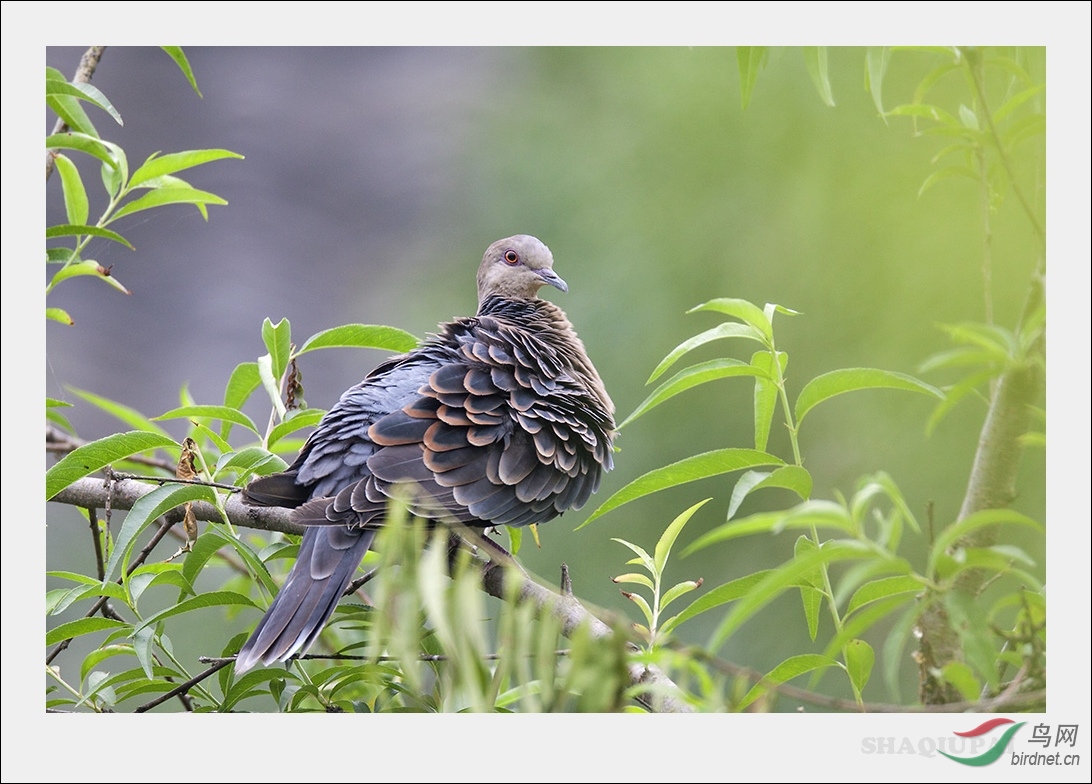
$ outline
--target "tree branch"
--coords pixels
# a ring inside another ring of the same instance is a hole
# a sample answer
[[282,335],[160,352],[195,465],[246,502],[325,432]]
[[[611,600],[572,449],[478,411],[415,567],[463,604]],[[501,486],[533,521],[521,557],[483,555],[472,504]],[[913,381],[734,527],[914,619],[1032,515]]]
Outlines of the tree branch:
[[[1035,359],[1020,358],[998,378],[983,425],[958,520],[962,520],[977,511],[1004,508],[1016,497],[1015,484],[1023,448],[1020,439],[1029,429],[1032,407],[1037,403],[1042,385],[1042,367]],[[946,663],[963,660],[959,636],[952,627],[943,604],[938,600],[927,605],[917,625],[920,632],[919,663],[921,701],[926,704],[954,702],[960,698],[954,688],[934,675]],[[1043,279],[1038,269],[1033,277],[1020,319],[1021,327],[1043,303]],[[987,526],[976,530],[958,543],[959,547],[988,547],[996,541],[996,526]],[[959,589],[976,595],[982,586],[983,574],[971,569],[960,580]],[[1041,357],[1044,336],[1040,334],[1028,354]]]
[[[82,56],[76,72],[72,79],[72,83],[89,83],[105,50],[106,46],[92,46]],[[48,149],[46,163],[46,181],[50,177],[54,168],[57,151]],[[59,117],[51,134],[62,133],[68,131],[68,125]]]
[[[549,613],[560,621],[563,635],[569,637],[581,626],[586,625],[594,638],[603,639],[615,634],[609,626],[586,610],[571,594],[561,595],[535,582],[513,561],[489,548],[491,561],[478,560],[482,573],[482,587],[488,594],[508,601],[510,580],[520,580],[515,602],[531,602],[541,611]],[[50,499],[55,502],[83,507],[102,507],[108,504],[113,509],[131,509],[138,499],[156,489],[156,485],[127,479],[110,483],[83,477]],[[231,495],[223,504],[230,520],[224,521],[215,506],[206,502],[192,502],[193,514],[201,521],[229,522],[234,526],[302,535],[304,528],[290,521],[290,510],[278,508],[258,508],[245,505],[236,495]],[[643,687],[638,699],[650,709],[660,712],[691,712],[693,708],[671,694],[679,692],[677,686],[658,668],[635,663],[629,666],[630,685]],[[164,514],[167,523],[182,521],[183,511],[181,507]],[[474,529],[459,530],[469,540],[481,545],[481,538]]]

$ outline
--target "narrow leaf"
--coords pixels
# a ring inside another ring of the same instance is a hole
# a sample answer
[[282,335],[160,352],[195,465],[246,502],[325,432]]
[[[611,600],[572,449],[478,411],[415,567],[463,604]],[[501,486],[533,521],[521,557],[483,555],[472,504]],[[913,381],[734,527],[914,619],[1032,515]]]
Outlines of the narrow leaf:
[[852,391],[883,388],[898,389],[928,394],[943,400],[944,394],[934,387],[906,374],[869,368],[849,368],[827,372],[813,379],[802,389],[796,401],[795,412],[798,426],[808,412],[818,404],[833,397]]
[[75,149],[95,157],[111,167],[117,167],[119,162],[117,154],[119,149],[116,145],[87,134],[74,131],[66,133],[53,134],[46,138],[46,149]]
[[890,50],[886,47],[868,47],[866,55],[867,83],[875,106],[880,115],[886,118],[883,106],[882,93],[883,82],[890,59]]
[[828,56],[827,47],[803,47],[803,52],[807,69],[822,100],[829,107],[835,106],[828,74]]
[[684,550],[685,556],[716,543],[758,533],[777,533],[783,530],[807,530],[814,526],[818,528],[830,528],[846,534],[855,534],[855,528],[846,509],[840,505],[826,500],[812,500],[801,504],[791,509],[760,513],[724,524],[706,533]]
[[747,47],[737,46],[736,51],[740,82],[742,109],[747,109],[759,72],[767,63],[769,47]]
[[139,631],[167,618],[199,609],[218,606],[230,606],[257,607],[251,599],[244,595],[231,591],[215,591],[198,595],[170,607],[145,619],[137,629]]
[[115,544],[105,569],[105,580],[112,579],[113,574],[119,563],[127,563],[129,551],[140,533],[157,518],[169,511],[189,501],[202,500],[212,502],[214,498],[214,491],[208,486],[188,485],[166,485],[159,487],[138,499],[126,515],[123,525],[116,538]]
[[163,46],[161,48],[178,66],[198,97],[203,97],[196,82],[191,66],[181,47],[175,46]]
[[157,433],[165,438],[170,438],[168,432],[162,427],[146,417],[135,409],[116,402],[107,398],[73,387],[67,387],[68,391],[101,410],[111,415],[135,430]]
[[676,616],[676,625],[681,623],[697,615],[741,598],[749,593],[754,587],[762,582],[774,570],[764,570],[736,579],[715,588],[693,602],[685,609]]
[[1044,528],[1035,520],[1014,510],[1008,509],[987,509],[969,515],[961,521],[946,527],[939,533],[930,550],[928,574],[934,574],[937,559],[959,540],[973,531],[990,525],[1009,524],[1021,525],[1042,533]]
[[245,414],[237,409],[225,406],[213,405],[190,405],[173,409],[153,419],[153,421],[159,421],[183,418],[190,419],[215,419],[240,425],[257,434],[259,431],[253,421]]
[[183,171],[205,163],[227,158],[244,159],[242,155],[224,149],[207,149],[203,150],[194,150],[168,154],[157,157],[151,157],[133,173],[130,179],[130,186],[135,187],[150,180]]
[[848,674],[858,695],[863,691],[870,677],[875,658],[874,649],[864,640],[856,639],[849,642],[844,651],[846,665]]
[[755,684],[735,708],[740,711],[744,710],[773,686],[779,685],[803,674],[837,665],[836,661],[828,657],[816,654],[803,654],[790,657],[778,665],[765,675],[759,683]]
[[682,356],[698,347],[715,340],[727,338],[746,338],[765,344],[762,334],[750,326],[736,322],[726,322],[689,339],[680,344],[667,355],[654,370],[646,383],[650,383],[661,375]]
[[65,623],[47,631],[45,643],[47,646],[54,645],[65,640],[104,630],[112,630],[130,626],[123,621],[99,617],[89,617]]
[[680,371],[662,384],[641,403],[618,427],[620,429],[658,405],[686,390],[705,383],[723,378],[746,376],[761,376],[764,370],[735,359],[726,358],[712,360],[695,365]]
[[270,355],[272,363],[271,370],[275,379],[282,379],[288,366],[291,356],[291,326],[289,320],[283,317],[275,326],[270,319],[266,318],[263,322],[262,329],[262,339]]
[[137,199],[124,205],[111,217],[111,222],[128,215],[152,208],[173,204],[188,204],[203,205],[207,204],[226,205],[227,201],[212,193],[191,188],[160,188],[149,192]]
[[86,192],[78,170],[73,162],[66,155],[58,154],[55,159],[56,168],[61,178],[68,222],[74,225],[81,225],[87,222],[89,206]]
[[[755,448],[762,451],[766,450],[773,419],[776,410],[780,388],[776,380],[779,376],[775,368],[773,353],[766,351],[755,352],[751,359],[751,364],[758,372],[755,377],[755,382],[753,399],[754,417]],[[788,362],[788,356],[783,352],[777,352],[777,360],[780,366],[780,375],[782,379]]]
[[605,501],[578,529],[588,524],[593,520],[626,503],[654,492],[712,476],[760,466],[784,465],[781,459],[767,453],[748,449],[729,448],[696,455],[647,473],[628,484]]
[[921,580],[909,575],[902,575],[877,579],[859,587],[850,600],[845,612],[846,617],[866,605],[886,597],[907,593],[918,593],[925,589]]
[[65,456],[46,472],[46,501],[74,482],[112,463],[141,452],[162,448],[178,449],[178,444],[172,439],[153,432],[134,431],[126,433],[115,434],[79,447]]
[[86,101],[105,111],[120,125],[125,125],[120,115],[103,93],[96,87],[89,83],[69,82],[64,80],[46,79],[46,96],[67,96]]
[[694,513],[712,499],[706,498],[692,506],[676,517],[673,521],[665,530],[656,544],[654,555],[655,573],[662,574],[671,549],[678,535]]
[[746,497],[755,490],[774,487],[791,490],[804,501],[808,500],[812,487],[812,479],[810,473],[802,467],[790,465],[780,467],[771,472],[750,471],[741,476],[734,487],[728,510],[727,519],[731,520]]
[[130,249],[135,249],[123,236],[113,231],[93,226],[67,224],[48,227],[45,233],[47,239],[65,236],[93,236],[105,238],[124,245]]
[[419,344],[418,339],[406,331],[389,326],[360,324],[349,324],[322,331],[308,338],[296,353],[298,356],[310,351],[326,348],[374,348],[402,353],[410,351]]
[[689,310],[687,314],[703,311],[715,311],[738,318],[742,321],[751,326],[768,340],[772,340],[773,334],[771,320],[761,308],[746,300],[735,298],[719,298],[708,301]]

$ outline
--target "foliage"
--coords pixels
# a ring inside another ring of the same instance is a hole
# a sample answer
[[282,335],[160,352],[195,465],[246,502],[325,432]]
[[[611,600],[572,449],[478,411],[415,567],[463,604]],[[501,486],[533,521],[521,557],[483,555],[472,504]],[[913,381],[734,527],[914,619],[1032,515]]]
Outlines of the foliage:
[[[79,276],[92,276],[125,293],[130,293],[106,268],[82,254],[94,238],[106,239],[134,249],[127,239],[109,226],[124,217],[146,210],[171,204],[193,204],[208,219],[207,204],[224,205],[226,201],[214,194],[194,188],[177,174],[202,164],[223,159],[244,157],[231,151],[214,149],[187,151],[163,155],[153,154],[131,174],[125,152],[120,146],[102,138],[81,105],[86,102],[103,110],[121,126],[122,117],[102,92],[88,83],[69,81],[58,70],[46,67],[46,103],[61,119],[66,129],[47,136],[46,144],[62,182],[68,223],[47,227],[46,242],[59,240],[72,244],[47,247],[46,262],[58,266],[46,288],[47,296],[60,282]],[[107,203],[98,219],[89,225],[90,202],[86,188],[77,166],[62,150],[78,151],[101,162],[101,180],[106,193]],[[199,94],[187,59],[179,47],[164,47]],[[73,321],[66,312],[57,308],[47,308],[46,317],[70,325]]]
[[[99,711],[151,709],[167,695],[195,711],[613,711],[633,709],[629,665],[655,663],[675,679],[681,697],[700,711],[770,709],[781,685],[808,674],[812,690],[831,672],[857,705],[866,708],[878,664],[892,701],[908,702],[899,690],[900,665],[927,612],[939,607],[959,644],[953,656],[921,665],[956,698],[977,703],[1014,685],[1030,691],[1045,686],[1045,591],[1038,566],[1013,540],[992,538],[1016,529],[1043,536],[1043,523],[1000,505],[966,508],[957,518],[921,523],[894,477],[880,470],[861,475],[848,497],[834,489],[823,499],[807,466],[799,433],[814,410],[847,393],[897,389],[937,401],[925,429],[939,429],[955,406],[969,400],[996,401],[995,389],[1011,374],[1042,370],[1045,310],[1036,298],[1011,330],[988,322],[941,325],[955,347],[926,359],[918,374],[956,374],[932,384],[899,370],[855,367],[825,371],[795,388],[789,382],[789,354],[775,339],[774,320],[807,318],[788,307],[720,296],[689,311],[727,318],[683,341],[659,362],[647,381],[658,385],[619,426],[627,428],[684,392],[730,377],[753,382],[753,434],[748,444],[703,452],[642,474],[603,501],[582,525],[646,496],[707,478],[738,473],[722,523],[682,548],[682,555],[719,548],[744,537],[794,535],[792,558],[723,582],[667,579],[670,555],[688,523],[710,498],[692,504],[668,525],[652,550],[618,537],[641,569],[614,577],[644,620],[603,638],[580,626],[561,649],[563,627],[553,615],[517,598],[518,581],[496,602],[482,595],[480,563],[446,535],[429,531],[398,507],[367,558],[353,600],[343,601],[321,638],[322,653],[236,677],[229,663],[247,635],[235,633],[201,673],[175,655],[172,640],[185,620],[250,622],[272,597],[298,547],[297,536],[243,533],[227,522],[229,497],[253,477],[283,469],[323,413],[304,404],[298,358],[325,347],[409,351],[417,338],[394,327],[352,324],[321,331],[295,346],[288,319],[261,324],[264,355],[234,367],[218,403],[197,402],[182,388],[180,405],[152,418],[87,391],[72,393],[121,421],[127,430],[74,448],[46,472],[47,501],[92,473],[149,472],[163,485],[135,503],[116,533],[95,509],[84,510],[94,534],[97,574],[50,571],[65,587],[47,591],[48,708]],[[948,140],[921,186],[922,195],[952,176],[971,177],[989,210],[1011,195],[1024,206],[1030,232],[1043,239],[1042,223],[1023,187],[1021,149],[1044,132],[1043,85],[1029,74],[1026,51],[935,48],[912,52],[931,61],[911,101],[885,110],[884,76],[904,49],[869,49],[863,66],[874,106],[886,122],[910,117],[915,132]],[[210,161],[242,157],[222,149],[151,156],[130,175],[124,150],[100,138],[80,102],[121,117],[99,90],[47,72],[47,103],[72,130],[47,137],[62,182],[68,224],[47,228],[47,239],[72,243],[47,249],[47,263],[60,266],[46,289],[79,275],[92,275],[124,291],[108,270],[83,256],[94,238],[129,245],[111,226],[119,219],[151,207],[190,202],[201,210],[224,201],[177,178],[177,173]],[[741,628],[787,594],[798,598],[798,616],[814,647],[791,655],[763,674],[729,683],[714,664]],[[64,149],[79,150],[100,162],[108,203],[93,225],[84,181]],[[742,105],[750,104],[771,51],[762,47],[737,49]],[[804,64],[824,104],[834,106],[825,48],[803,49]],[[184,508],[185,537],[172,557],[153,564],[147,556],[171,527],[169,512]],[[684,648],[679,631],[695,617],[720,617],[701,652]],[[48,665],[72,640],[94,641],[75,675]],[[797,497],[790,507],[740,516],[750,501],[773,490]],[[743,356],[721,355],[666,374],[692,352],[747,345]],[[966,93],[956,108],[931,98],[941,82],[961,79]],[[222,519],[198,530],[191,508],[202,501],[214,505]],[[776,421],[784,427],[791,455],[770,452]],[[256,396],[269,413],[264,427],[242,410]],[[61,429],[72,430],[52,399],[46,416]],[[182,50],[165,47],[197,90]],[[1043,445],[1043,432],[1025,428],[1020,445]],[[186,423],[186,435],[176,441],[162,422]],[[684,599],[692,600],[668,618],[665,610]],[[70,323],[67,314],[53,308],[49,317]]]

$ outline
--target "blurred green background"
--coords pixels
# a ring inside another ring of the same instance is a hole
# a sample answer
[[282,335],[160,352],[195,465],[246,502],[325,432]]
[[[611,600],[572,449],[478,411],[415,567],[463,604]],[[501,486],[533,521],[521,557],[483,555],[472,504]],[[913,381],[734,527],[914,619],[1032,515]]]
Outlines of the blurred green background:
[[[349,322],[388,323],[421,335],[475,307],[473,271],[490,241],[517,232],[535,234],[549,246],[570,293],[544,293],[569,313],[624,419],[652,390],[644,382],[665,354],[683,340],[720,322],[715,314],[684,312],[716,296],[782,304],[802,315],[774,318],[778,346],[787,353],[790,395],[823,371],[862,365],[913,374],[923,358],[950,345],[936,324],[983,320],[988,295],[998,324],[1013,327],[1037,259],[1037,247],[1014,198],[1004,199],[992,214],[992,287],[984,291],[982,211],[977,183],[950,178],[917,195],[946,139],[916,134],[909,118],[881,118],[865,85],[865,49],[829,49],[834,108],[823,105],[797,48],[774,48],[744,111],[734,48],[187,48],[204,99],[195,96],[166,56],[156,49],[109,48],[93,81],[125,116],[124,129],[94,115],[103,137],[120,142],[134,162],[155,152],[223,146],[248,157],[195,169],[188,181],[227,198],[231,205],[211,209],[208,223],[179,206],[119,227],[138,251],[102,247],[100,259],[134,293],[130,298],[86,280],[60,286],[48,304],[69,309],[76,326],[47,325],[48,394],[76,403],[70,417],[82,438],[97,438],[122,428],[65,391],[65,385],[91,390],[155,416],[175,406],[183,383],[200,403],[219,403],[230,369],[261,354],[261,318],[290,318],[297,344],[318,330]],[[724,521],[736,474],[707,480],[641,499],[573,531],[604,498],[644,472],[705,450],[753,446],[752,385],[731,378],[684,393],[623,429],[615,468],[589,506],[540,528],[541,550],[526,536],[520,557],[529,570],[556,584],[560,562],[568,563],[579,598],[637,621],[637,613],[608,578],[626,571],[629,554],[612,536],[652,548],[665,525],[694,502],[712,496],[683,532],[677,550]],[[809,414],[800,441],[817,499],[852,493],[858,477],[883,469],[893,477],[923,524],[928,503],[942,526],[958,513],[985,406],[965,400],[927,437],[930,398],[881,390],[840,397]],[[765,671],[793,653],[821,652],[830,619],[821,619],[819,643],[810,642],[795,593],[747,623],[719,653],[734,662]],[[795,535],[743,539],[671,561],[669,580],[704,578],[707,588],[788,559]],[[339,350],[307,355],[302,364],[307,403],[326,409],[382,356]],[[91,551],[79,516],[51,505],[46,555],[49,569],[89,569]],[[910,102],[919,80],[938,61],[932,54],[897,52],[883,85],[885,107]],[[1031,448],[1024,457],[1017,509],[1045,519],[1045,456]],[[216,653],[241,624],[209,616],[175,645],[191,655]],[[1019,178],[1042,215],[1045,144],[1039,136],[1021,148]],[[970,98],[960,77],[938,82],[932,100],[954,111]],[[713,611],[680,628],[683,641],[704,644],[723,614]],[[794,504],[790,494],[768,490],[747,500],[740,514]],[[752,348],[740,341],[721,341],[691,356],[749,358]],[[82,49],[53,48],[47,62],[71,75]],[[57,178],[48,187],[49,221],[64,213]],[[768,450],[792,459],[787,438],[776,422]],[[916,672],[906,651],[903,698],[915,694]],[[1043,543],[1018,537],[1030,554],[1045,575]],[[907,536],[904,553],[920,564],[926,541]],[[890,699],[876,677],[865,698]],[[1044,50],[1032,50],[1028,61],[1043,68]],[[925,376],[937,386],[955,379]]]

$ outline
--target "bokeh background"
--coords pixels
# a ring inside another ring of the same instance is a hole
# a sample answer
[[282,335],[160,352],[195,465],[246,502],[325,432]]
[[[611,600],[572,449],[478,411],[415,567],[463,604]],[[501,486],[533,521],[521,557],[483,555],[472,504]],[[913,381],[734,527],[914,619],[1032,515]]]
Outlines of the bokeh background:
[[[949,344],[936,325],[985,318],[979,190],[971,180],[949,179],[917,195],[944,140],[915,134],[909,119],[882,120],[864,88],[864,49],[838,47],[828,52],[835,108],[823,105],[797,48],[775,48],[744,111],[734,50],[729,47],[186,48],[202,99],[159,48],[108,47],[93,80],[124,117],[124,128],[91,109],[98,131],[123,147],[134,165],[154,152],[223,147],[247,157],[205,165],[182,175],[193,185],[228,199],[204,221],[193,207],[175,206],[141,213],[116,225],[137,250],[103,242],[88,252],[132,292],[130,297],[91,279],[70,280],[50,295],[49,304],[68,310],[76,325],[47,324],[47,395],[74,403],[67,414],[83,439],[100,438],[123,427],[68,391],[88,390],[153,416],[176,407],[183,386],[199,403],[219,403],[232,368],[263,354],[261,320],[289,318],[297,345],[314,332],[345,323],[391,324],[422,336],[442,320],[473,313],[476,266],[490,241],[515,233],[534,233],[550,247],[571,292],[543,292],[567,311],[605,380],[622,420],[647,396],[647,376],[668,351],[688,337],[719,323],[717,316],[685,311],[716,296],[782,304],[802,314],[774,320],[778,345],[789,354],[790,392],[824,371],[862,365],[912,373],[923,359]],[[589,506],[541,528],[542,549],[527,540],[520,555],[529,570],[555,583],[561,562],[569,564],[577,595],[597,607],[638,619],[609,577],[629,570],[618,536],[651,549],[667,522],[699,499],[713,497],[684,530],[679,548],[724,521],[735,474],[652,495],[574,531],[601,500],[646,471],[705,450],[753,444],[750,382],[734,378],[685,393],[622,430],[615,469]],[[930,502],[941,525],[958,512],[985,406],[966,400],[928,437],[924,426],[933,404],[924,396],[882,391],[843,396],[809,414],[800,438],[817,499],[852,493],[857,477],[882,469],[891,474],[922,521]],[[1038,258],[1014,198],[992,216],[994,320],[1013,326]],[[748,623],[719,653],[735,662],[765,671],[792,653],[814,652],[794,594]],[[710,587],[791,557],[794,535],[744,539],[671,562],[671,580],[703,578]],[[336,350],[309,353],[301,362],[307,403],[325,409],[384,356],[376,351]],[[93,570],[86,526],[72,510],[49,506],[47,568]],[[897,53],[883,89],[886,104],[907,103],[931,62],[926,54]],[[184,655],[215,654],[239,626],[209,611],[176,646]],[[1044,519],[1045,456],[1027,451],[1017,508]],[[680,628],[684,641],[704,643],[722,615],[713,612]],[[50,47],[46,63],[72,76],[84,48]],[[769,490],[748,500],[740,514],[793,504],[793,497]],[[750,345],[723,340],[692,358],[750,357]],[[1036,205],[1043,205],[1043,143],[1026,175]],[[64,223],[60,181],[54,176],[47,187],[47,221]],[[957,80],[937,85],[937,102],[960,102],[964,85]],[[104,206],[95,167],[84,166],[94,214]],[[769,450],[791,459],[788,440],[776,425]],[[906,651],[904,696],[913,696],[916,673]],[[1042,546],[1018,539],[1044,570]],[[925,542],[907,540],[906,555],[920,559]],[[878,676],[865,696],[888,699]]]

